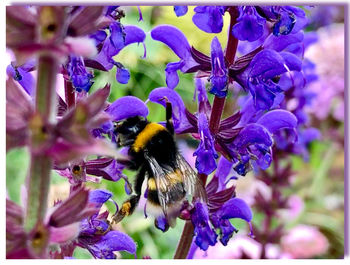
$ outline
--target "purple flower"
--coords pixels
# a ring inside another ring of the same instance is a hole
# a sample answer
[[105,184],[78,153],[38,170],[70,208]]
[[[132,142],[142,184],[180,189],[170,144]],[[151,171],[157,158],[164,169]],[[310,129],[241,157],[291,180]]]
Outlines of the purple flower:
[[34,92],[35,88],[34,79],[31,73],[29,72],[33,70],[35,66],[35,62],[32,60],[20,66],[15,66],[15,63],[13,62],[9,65],[7,67],[6,71],[9,76],[10,76],[19,83],[30,96],[34,96]]
[[300,8],[292,6],[259,6],[260,14],[266,18],[267,20],[275,22],[273,26],[273,34],[276,36],[292,34],[296,33],[306,26],[308,20],[305,15],[305,12]]
[[241,199],[237,198],[232,198],[223,204],[223,206],[217,211],[210,216],[212,224],[213,222],[214,227],[220,229],[220,240],[223,245],[227,245],[229,239],[232,237],[233,233],[239,231],[233,227],[229,221],[229,219],[234,218],[239,218],[244,220],[249,223],[252,219],[253,215],[251,210],[249,206]]
[[155,40],[160,41],[166,44],[169,48],[173,50],[177,56],[181,59],[179,62],[173,62],[168,64],[165,70],[166,76],[166,83],[169,88],[173,89],[177,86],[179,79],[177,74],[177,70],[182,70],[180,71],[185,72],[188,70],[199,64],[193,60],[191,53],[191,48],[186,38],[182,32],[174,26],[165,25],[161,25],[154,28],[151,32],[151,37]]
[[109,25],[110,33],[110,39],[111,43],[115,48],[116,49],[121,49],[124,47],[125,43],[125,35],[124,29],[121,23],[119,22],[114,22]]
[[[235,161],[239,161],[234,168],[239,175],[244,175],[250,170],[250,162],[254,165],[264,170],[270,166],[272,159],[271,149],[273,142],[272,136],[277,133],[282,129],[295,130],[297,123],[296,117],[291,113],[285,110],[277,109],[263,114],[261,111],[258,117],[254,116],[245,121],[249,124],[244,125],[243,121],[239,123],[240,126],[244,126],[232,143],[228,145],[231,155]],[[256,123],[249,123],[255,118]],[[248,106],[252,101],[247,101]]]
[[70,59],[70,60],[67,65],[67,69],[70,80],[72,82],[73,86],[77,92],[85,91],[88,92],[93,83],[92,78],[93,80],[93,75],[87,71],[85,67],[84,62],[81,57],[77,57],[71,54]]
[[95,40],[95,45],[97,46],[103,42],[107,37],[107,33],[106,32],[102,30],[99,30],[89,36],[91,38]]
[[216,234],[214,229],[210,227],[209,220],[209,214],[208,209],[206,205],[199,202],[196,202],[194,206],[194,212],[191,216],[191,219],[194,226],[194,230],[195,242],[202,250],[207,250],[209,246],[209,245],[214,246],[216,244],[217,240],[217,234]]
[[[109,26],[110,35],[103,43],[101,50],[97,55],[91,63],[101,65],[105,72],[113,68],[115,65],[117,68],[116,78],[118,82],[124,84],[128,83],[130,76],[129,71],[120,63],[115,61],[113,58],[115,56],[124,48],[129,45],[135,43],[144,43],[145,38],[146,36],[143,30],[136,26],[130,25],[126,26],[122,26],[119,22],[114,22]],[[146,54],[146,49],[145,51],[144,58]]]
[[[129,236],[124,233],[117,231],[110,231],[110,225],[107,220],[108,212],[105,212],[100,214],[95,214],[89,218],[82,221],[80,227],[80,231],[77,240],[77,245],[86,249],[96,258],[115,259],[116,257],[113,251],[126,251],[133,254],[136,254],[136,244]],[[108,200],[113,196],[110,192],[102,190],[95,190],[90,192],[89,197],[89,202],[95,205],[99,208]]]
[[174,6],[174,11],[177,17],[184,16],[188,11],[188,7],[186,6]]
[[297,64],[300,60],[294,57],[285,58],[290,59],[290,63],[286,62],[286,60],[279,54],[275,51],[266,49],[257,54],[253,59],[250,64],[248,68],[242,73],[238,75],[236,80],[240,84],[245,88],[249,90],[254,100],[254,104],[257,110],[266,110],[270,109],[274,102],[275,96],[282,92],[281,88],[279,87],[274,78],[288,71],[286,66],[297,67],[293,64]]
[[217,166],[216,163],[216,159],[219,157],[214,147],[214,141],[209,129],[208,125],[208,121],[204,113],[199,113],[198,120],[198,125],[199,131],[198,131],[201,140],[199,145],[197,149],[192,155],[197,156],[195,165],[199,173],[202,173],[208,175],[215,170]]
[[257,13],[255,7],[249,6],[243,6],[239,7],[240,15],[232,29],[232,34],[238,39],[242,41],[246,40],[251,42],[257,40],[262,36],[264,32],[264,28],[266,20]]
[[214,37],[211,44],[211,58],[212,72],[210,78],[211,84],[212,84],[210,92],[211,93],[219,97],[225,97],[227,93],[227,70],[223,53],[220,43],[217,38],[218,37]]
[[222,31],[223,25],[223,16],[225,11],[225,7],[223,6],[198,6],[193,9],[196,13],[192,18],[193,23],[200,29],[208,33],[219,33]]

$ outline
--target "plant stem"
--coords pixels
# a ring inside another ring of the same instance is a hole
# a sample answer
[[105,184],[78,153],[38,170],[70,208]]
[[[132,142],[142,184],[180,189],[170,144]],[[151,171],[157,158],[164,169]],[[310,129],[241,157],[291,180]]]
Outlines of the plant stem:
[[37,139],[41,139],[45,142],[45,125],[56,117],[56,99],[55,84],[58,65],[54,58],[47,55],[44,55],[39,58],[38,69],[38,75],[36,93],[36,109],[42,121],[37,125],[41,128],[35,128],[32,132],[32,146],[30,170],[27,181],[27,190],[28,194],[27,201],[27,209],[24,227],[27,232],[34,228],[34,227],[37,222],[45,217],[47,206],[47,199],[50,180],[50,174],[52,166],[52,160],[44,154],[39,154],[32,149],[38,144]]
[[[238,12],[237,7],[232,6],[228,8],[228,11],[230,15],[230,26],[228,32],[228,39],[225,54],[226,62],[228,63],[227,67],[229,67],[234,61],[237,48],[238,44],[238,39],[234,37],[232,33],[232,29],[236,22],[238,16]],[[220,98],[220,97],[215,96],[209,124],[210,131],[215,135],[218,132],[220,121],[223,111],[225,103],[225,97]]]
[[224,107],[225,101],[226,98],[224,97],[220,98],[220,97],[215,96],[211,113],[209,124],[209,128],[212,134],[215,135],[217,132],[218,134],[219,126],[220,122]]
[[232,6],[228,8],[228,11],[230,15],[230,26],[228,32],[228,38],[226,50],[225,55],[225,57],[228,63],[228,67],[232,64],[233,64],[235,57],[237,49],[238,43],[238,39],[234,37],[234,36],[232,33],[232,29],[235,24],[236,24],[239,13],[237,9],[237,7]]
[[186,259],[187,257],[187,255],[191,246],[194,233],[194,229],[193,225],[191,221],[186,221],[183,231],[174,256],[174,259]]
[[[59,65],[57,57],[49,51],[42,51],[38,57],[38,67],[37,82],[35,100],[35,113],[29,122],[29,127],[31,131],[30,149],[31,155],[30,167],[26,182],[27,186],[27,201],[26,214],[24,220],[24,228],[28,235],[28,244],[29,251],[37,257],[44,258],[47,256],[47,249],[49,238],[49,232],[44,220],[47,213],[47,205],[52,166],[53,162],[52,158],[46,155],[46,150],[51,145],[52,137],[47,129],[56,123],[57,106],[56,91],[56,79]],[[39,8],[37,33],[39,41],[44,44],[50,43],[58,46],[62,41],[65,34],[64,20],[65,16],[65,7],[44,6]]]

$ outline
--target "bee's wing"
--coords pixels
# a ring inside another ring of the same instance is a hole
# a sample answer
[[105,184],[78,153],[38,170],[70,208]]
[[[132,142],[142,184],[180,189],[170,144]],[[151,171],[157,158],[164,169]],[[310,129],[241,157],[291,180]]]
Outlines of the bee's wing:
[[171,183],[172,183],[169,177],[173,172],[170,170],[160,166],[156,159],[154,157],[150,156],[145,152],[145,157],[148,162],[157,186],[158,196],[159,201],[163,211],[166,216],[167,211],[167,207],[170,201],[170,192]]
[[207,195],[202,183],[198,177],[197,174],[188,163],[181,154],[178,153],[176,158],[177,166],[181,172],[185,186],[185,188],[187,195],[191,195],[196,198],[200,199],[203,202],[207,202]]

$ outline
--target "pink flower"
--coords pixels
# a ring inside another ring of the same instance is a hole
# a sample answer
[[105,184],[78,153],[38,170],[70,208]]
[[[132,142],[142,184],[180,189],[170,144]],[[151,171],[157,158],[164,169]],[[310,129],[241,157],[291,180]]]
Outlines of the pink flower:
[[315,63],[317,73],[320,78],[316,81],[311,83],[309,87],[310,90],[316,93],[316,98],[312,101],[311,112],[319,119],[324,119],[331,113],[335,119],[342,121],[344,120],[344,85],[345,87],[344,74],[344,24],[335,24],[328,27],[325,27],[318,30],[319,40],[317,43],[309,47],[304,56]]
[[288,234],[282,237],[281,242],[282,247],[283,251],[290,255],[291,258],[312,258],[316,256],[324,254],[327,250],[329,245],[327,238],[315,227],[306,225],[299,225],[290,230]]
[[[250,237],[246,236],[237,235],[232,239],[228,242],[227,247],[217,243],[214,247],[209,247],[208,251],[203,251],[198,248],[193,257],[195,259],[243,259],[241,258],[259,259],[261,255],[262,247],[260,243]],[[268,244],[266,247],[266,256],[269,258],[278,258],[280,253],[280,249],[276,246],[272,244]]]

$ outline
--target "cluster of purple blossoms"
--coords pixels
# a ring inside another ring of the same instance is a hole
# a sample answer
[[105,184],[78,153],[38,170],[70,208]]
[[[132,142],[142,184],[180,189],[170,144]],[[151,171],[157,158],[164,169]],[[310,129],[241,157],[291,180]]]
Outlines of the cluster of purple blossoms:
[[[108,85],[92,94],[88,93],[94,81],[93,70],[109,71],[116,66],[116,80],[123,84],[128,83],[131,73],[114,57],[126,46],[133,43],[144,43],[147,34],[135,25],[123,25],[120,20],[125,15],[119,6],[105,8],[101,7],[41,7],[35,10],[19,7],[19,13],[12,7],[7,8],[9,34],[6,45],[15,51],[17,63],[13,62],[7,69],[9,77],[7,84],[7,149],[28,145],[31,149],[33,170],[40,165],[38,156],[47,156],[47,170],[55,169],[71,183],[70,196],[65,203],[60,203],[47,222],[42,223],[43,216],[28,216],[37,221],[34,225],[22,224],[29,217],[18,214],[20,207],[10,204],[9,211],[18,212],[8,223],[17,221],[16,229],[27,236],[20,243],[13,241],[13,248],[8,249],[8,257],[18,257],[21,253],[11,252],[19,246],[25,246],[26,240],[36,243],[32,236],[42,229],[38,224],[43,224],[46,235],[51,233],[51,227],[60,228],[78,222],[79,227],[73,236],[58,243],[59,251],[51,251],[50,256],[72,256],[74,248],[78,246],[85,248],[96,258],[115,258],[113,251],[124,250],[135,254],[136,246],[132,239],[124,233],[112,230],[107,219],[109,212],[99,213],[102,204],[111,198],[111,193],[102,190],[90,191],[83,190],[85,181],[97,181],[101,178],[114,181],[124,178],[126,192],[131,194],[131,187],[123,171],[124,167],[115,160],[128,151],[115,152],[116,135],[112,123],[136,116],[148,117],[148,109],[144,101],[132,96],[122,97],[111,103],[106,102],[111,89]],[[217,37],[212,38],[210,55],[204,54],[190,45],[185,35],[177,27],[166,25],[155,26],[150,32],[151,39],[165,43],[181,60],[172,62],[165,67],[166,87],[154,88],[148,96],[149,101],[166,106],[165,98],[171,103],[175,134],[190,134],[199,141],[198,147],[193,154],[196,158],[195,166],[207,192],[208,203],[196,201],[185,203],[179,218],[190,221],[185,224],[193,228],[193,237],[191,233],[179,239],[194,242],[192,249],[198,247],[205,250],[217,243],[219,232],[221,244],[226,245],[237,229],[231,224],[230,219],[239,218],[251,223],[253,215],[248,205],[236,196],[230,180],[247,174],[250,170],[267,169],[272,161],[272,147],[284,142],[285,146],[299,142],[302,149],[310,140],[309,135],[299,138],[306,132],[300,128],[303,106],[309,95],[303,93],[304,80],[312,79],[312,74],[307,76],[308,65],[302,62],[305,40],[302,28],[308,23],[304,11],[300,8],[289,6],[197,6],[192,20],[198,28],[209,33],[220,33],[223,29],[223,16],[227,11],[231,17],[227,47],[223,48]],[[197,95],[197,113],[191,113],[186,107],[181,97],[175,90],[179,82],[178,70],[184,73],[196,73],[194,91]],[[40,94],[44,85],[41,77],[49,74],[51,83],[57,73],[61,73],[65,81],[65,99],[59,98],[58,103],[52,107],[50,99],[44,104],[42,97],[56,97],[53,84],[49,96]],[[232,95],[239,98],[239,109],[235,109],[228,118],[221,120],[225,99]],[[46,257],[43,251],[50,245],[44,237],[39,239],[40,244],[33,246],[29,256]],[[292,111],[288,111],[285,100],[288,96],[292,98],[298,97],[299,105]],[[72,212],[65,206],[76,197],[82,204]],[[158,216],[155,226],[164,231],[170,226]],[[174,9],[177,16],[186,15],[188,7],[177,5]],[[38,70],[37,87],[29,71]],[[57,120],[51,118],[57,113],[44,113],[49,108],[54,110],[58,107]],[[46,30],[40,31],[43,36],[36,37],[38,24]],[[209,103],[208,92],[215,96],[213,104]],[[51,73],[44,66],[53,61]],[[28,194],[32,197],[34,186],[28,186]],[[90,204],[94,205],[94,211],[84,211]],[[21,229],[22,225],[31,228],[30,233]],[[24,29],[27,33],[19,38],[18,33]],[[207,177],[213,174],[210,181],[206,186]],[[80,50],[83,40],[88,44]],[[54,18],[50,19],[51,12],[57,13]],[[98,155],[93,160],[87,155]],[[65,21],[64,16],[68,15],[70,19]],[[236,51],[243,53],[237,57]],[[48,55],[39,53],[44,50]]]

